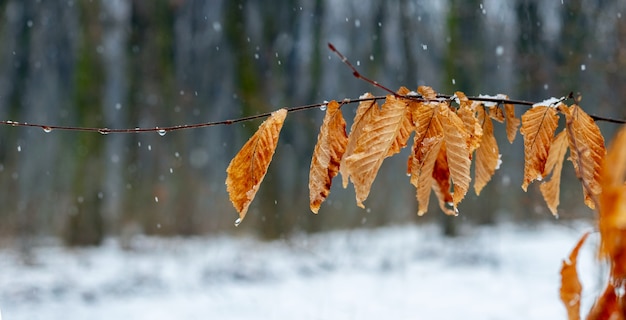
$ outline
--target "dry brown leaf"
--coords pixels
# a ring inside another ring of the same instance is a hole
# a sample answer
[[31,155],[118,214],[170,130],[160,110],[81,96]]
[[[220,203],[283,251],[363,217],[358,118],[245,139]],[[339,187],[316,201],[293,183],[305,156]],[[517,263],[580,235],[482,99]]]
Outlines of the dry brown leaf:
[[441,104],[437,112],[437,116],[441,122],[444,134],[444,140],[446,144],[446,153],[450,171],[450,176],[453,183],[453,206],[455,210],[459,202],[463,199],[469,188],[469,184],[471,180],[470,175],[470,169],[471,161],[469,149],[469,145],[470,135],[467,131],[462,121],[456,113],[451,111],[445,104]]
[[[512,144],[517,134],[517,130],[520,125],[520,121],[515,115],[515,106],[512,104],[504,104],[504,113],[506,121],[506,128],[507,138]],[[509,100],[508,96],[505,96],[505,99]]]
[[495,105],[487,107],[488,111],[488,114],[490,118],[499,122],[502,123],[505,121],[505,116],[502,109],[497,105]]
[[604,139],[598,127],[593,119],[582,110],[576,103],[569,108],[561,104],[559,108],[566,116],[567,124],[570,153],[570,158],[574,166],[577,176],[582,180],[585,199],[585,204],[591,208],[595,208],[595,201],[602,190],[600,183],[600,173],[602,162],[606,153],[604,145]]
[[398,121],[394,126],[387,127],[388,130],[393,130],[393,138],[392,143],[389,147],[386,157],[390,157],[400,152],[400,150],[407,146],[408,140],[415,127],[412,120],[412,112],[407,106],[405,99],[399,99],[393,96],[388,96],[386,101],[382,108],[382,114],[395,122]]
[[[371,101],[361,101],[357,109],[356,114],[351,127],[347,146],[343,157],[341,161],[339,170],[341,174],[343,187],[347,188],[350,177],[350,174],[345,163],[348,156],[352,155],[357,145],[357,141],[363,132],[366,124],[370,122],[371,114],[379,109],[377,102],[373,100]],[[374,97],[371,93],[366,93],[360,97],[363,98],[370,98]]]
[[227,169],[227,175],[226,184],[230,199],[239,214],[238,223],[244,219],[250,204],[254,198],[262,181],[266,174],[276,148],[280,132],[287,114],[287,110],[283,108],[272,113],[271,116],[262,123],[257,131],[246,143],[231,161]]
[[600,248],[600,257],[610,261],[612,266],[611,274],[612,278],[616,278],[622,281],[626,281],[626,184],[624,183],[626,178],[626,126],[624,126],[614,138],[610,146],[602,167],[601,176],[601,187],[602,191],[599,197],[599,229],[601,237]]
[[542,174],[545,177],[552,173],[550,180],[542,183],[540,186],[540,190],[550,210],[554,216],[558,215],[557,208],[560,202],[559,198],[560,192],[560,187],[561,173],[565,154],[568,148],[567,135],[566,130],[564,130],[556,136],[551,145],[549,153],[544,170]]
[[[416,188],[416,196],[418,203],[418,216],[427,213],[431,190],[435,184],[433,177],[434,168],[443,140],[443,129],[439,120],[437,119],[435,111],[440,102],[421,102],[414,105],[410,105],[413,119],[415,126],[415,133],[412,150],[408,160],[408,172],[411,176],[410,181]],[[418,91],[425,99],[436,99],[436,94],[432,88],[424,86],[419,86]]]
[[[411,112],[413,121],[415,134],[411,153],[408,159],[407,173],[412,176],[412,183],[417,187],[417,180],[413,181],[413,179],[417,179],[419,168],[421,166],[419,158],[421,154],[419,149],[421,148],[422,142],[426,135],[427,131],[431,125],[431,121],[433,120],[435,108],[439,103],[417,102],[415,103],[410,103],[409,108]],[[435,92],[430,87],[420,86],[417,91],[426,99],[434,99],[436,96]]]
[[348,174],[355,188],[357,205],[364,208],[363,202],[368,196],[373,182],[384,159],[399,152],[401,148],[405,147],[413,128],[410,111],[402,100],[392,95],[388,95],[381,109],[375,108],[371,111],[369,121],[364,123],[363,130],[356,140],[356,145],[352,154],[344,155],[345,161],[342,165]]
[[460,106],[457,110],[457,114],[462,121],[464,125],[466,130],[469,134],[469,138],[468,142],[470,155],[479,147],[480,143],[483,133],[483,129],[477,118],[476,113],[476,104],[472,101],[469,100],[463,92],[457,91],[455,94],[459,101]]
[[589,320],[626,320],[626,310],[623,310],[624,306],[624,296],[618,297],[616,293],[617,289],[609,282],[602,296],[595,302],[586,319]]
[[348,140],[346,132],[346,123],[340,110],[340,105],[334,100],[327,104],[327,109],[318,137],[312,158],[309,177],[310,208],[312,212],[317,213],[322,202],[328,197],[333,178],[338,174],[339,166],[342,157],[345,151]]
[[418,89],[418,93],[419,93],[426,99],[436,99],[437,94],[436,93],[432,87],[426,86],[419,86]]
[[580,320],[580,303],[582,290],[582,286],[579,279],[576,267],[577,267],[577,259],[579,251],[589,234],[590,233],[585,233],[579,240],[577,244],[569,255],[569,259],[563,261],[561,271],[561,280],[560,297],[567,310],[569,320]]
[[608,284],[603,294],[594,304],[587,318],[592,320],[609,319],[626,320],[626,295],[616,293],[619,291],[623,292],[626,285],[626,186],[625,182],[626,176],[626,126],[623,126],[616,135],[611,143],[601,168],[601,176],[600,183],[601,191],[598,202],[600,240],[599,257],[609,262],[610,272]]
[[543,179],[543,174],[550,147],[558,122],[558,116],[555,108],[546,106],[535,106],[527,111],[522,117],[522,125],[520,132],[524,137],[524,151],[525,157],[524,178],[522,189],[526,192],[528,184],[535,180],[539,180]]
[[448,208],[447,205],[453,203],[453,197],[450,190],[451,188],[450,171],[448,163],[446,145],[444,141],[441,145],[435,164],[432,175],[433,179],[433,189],[438,199],[439,206],[444,213],[448,215],[456,215],[455,210]]
[[482,128],[483,135],[480,143],[480,147],[476,150],[475,161],[475,175],[474,188],[476,195],[479,195],[482,189],[491,179],[501,162],[498,145],[494,135],[493,124],[490,117],[485,115],[485,108],[481,107],[477,109],[479,122],[483,123]]
[[418,152],[420,153],[419,162],[416,166],[417,170],[411,177],[411,182],[416,188],[416,197],[418,201],[418,216],[427,213],[431,190],[434,185],[433,172],[434,168],[443,140],[443,134],[441,125],[437,119],[434,119],[431,128],[427,134],[427,138],[422,141]]

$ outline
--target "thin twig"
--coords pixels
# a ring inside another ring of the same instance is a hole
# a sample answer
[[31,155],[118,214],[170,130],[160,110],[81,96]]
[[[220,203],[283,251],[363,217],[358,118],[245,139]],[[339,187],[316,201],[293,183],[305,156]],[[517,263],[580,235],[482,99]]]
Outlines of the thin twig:
[[[33,127],[40,128],[45,132],[50,132],[54,130],[67,131],[97,132],[105,135],[111,133],[133,133],[156,132],[162,135],[168,132],[181,130],[201,128],[222,125],[229,125],[242,122],[245,122],[270,116],[272,112],[259,113],[260,114],[227,120],[164,127],[132,128],[122,128],[114,129],[103,127],[89,127],[67,126],[40,124],[7,120],[0,120],[0,125],[19,127]],[[454,96],[442,94],[438,94],[435,99],[427,99],[418,94],[412,93],[408,95],[401,95],[382,85],[375,81],[361,75],[350,61],[330,43],[328,43],[329,49],[335,53],[341,60],[345,64],[352,70],[354,76],[397,97],[416,101],[427,102],[437,101],[442,102],[446,101],[449,103]],[[467,99],[474,101],[529,106],[536,104],[530,101],[507,99],[503,99],[492,97],[470,97]],[[371,97],[354,99],[343,99],[340,105],[350,104],[365,101],[374,101],[386,99],[386,96],[375,96]],[[286,108],[288,112],[294,112],[323,107],[327,103],[315,103],[301,106]],[[626,120],[590,115],[590,117],[596,121],[602,121],[619,124],[626,124]],[[574,94],[570,93],[567,97],[562,98],[561,102],[567,99],[572,99]]]
[[395,96],[400,96],[396,92],[380,84],[376,81],[370,79],[361,75],[359,72],[347,58],[346,56],[345,56],[335,48],[333,44],[329,43],[328,44],[329,49],[335,53],[341,60],[345,64],[352,70],[353,76],[366,82],[374,86],[382,89]]
[[[229,125],[242,122],[245,122],[270,116],[272,112],[266,112],[255,115],[227,120],[164,127],[124,128],[65,126],[13,121],[9,120],[0,120],[0,125],[19,127],[34,127],[39,128],[46,132],[57,131],[68,131],[97,132],[102,134],[117,133],[134,133],[157,132],[164,135],[167,132],[208,127],[222,125]],[[530,101],[507,99],[503,99],[484,97],[470,97],[467,98],[472,101],[487,102],[502,104],[511,104],[516,105],[531,106],[536,103]],[[437,95],[437,100],[427,99],[420,96],[393,94],[402,98],[425,102],[449,100],[452,96],[448,95]],[[367,101],[385,100],[387,96],[376,96],[372,97],[351,99],[344,99],[340,102],[343,105]],[[315,103],[301,106],[286,108],[288,112],[294,112],[319,108],[327,103]],[[626,124],[626,120],[590,115],[590,117],[596,121],[601,121],[618,124]]]

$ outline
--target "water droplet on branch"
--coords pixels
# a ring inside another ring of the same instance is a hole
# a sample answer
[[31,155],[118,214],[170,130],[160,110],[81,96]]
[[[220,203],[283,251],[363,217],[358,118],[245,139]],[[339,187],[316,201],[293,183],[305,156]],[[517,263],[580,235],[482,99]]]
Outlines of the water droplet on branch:
[[45,133],[50,133],[52,130],[52,128],[45,126],[43,127],[42,128]]
[[160,129],[157,131],[160,136],[165,136],[167,132],[167,131],[163,129]]

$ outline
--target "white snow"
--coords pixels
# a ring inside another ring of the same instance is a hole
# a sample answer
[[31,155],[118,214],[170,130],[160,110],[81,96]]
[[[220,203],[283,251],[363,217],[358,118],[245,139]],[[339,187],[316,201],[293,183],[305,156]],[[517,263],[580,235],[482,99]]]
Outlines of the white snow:
[[554,107],[556,108],[560,102],[566,98],[564,97],[559,98],[553,97],[550,98],[545,100],[541,102],[536,103],[531,107],[543,106]]
[[498,160],[496,165],[495,170],[499,170],[502,163],[502,154],[498,154]]
[[[180,238],[164,239],[141,237],[132,241],[132,250],[122,250],[115,241],[109,240],[101,248],[73,249],[51,246],[34,250],[30,265],[25,265],[16,250],[0,249],[0,305],[5,319],[352,319],[566,319],[565,310],[558,298],[560,265],[582,233],[591,228],[586,224],[565,225],[547,224],[533,227],[500,226],[468,229],[459,238],[442,238],[437,228],[430,226],[409,226],[364,230],[342,231],[313,235],[299,235],[283,241],[263,242],[250,238],[220,237],[185,239]],[[579,264],[583,285],[583,310],[588,310],[593,299],[601,291],[601,272],[595,261],[593,252],[597,239],[592,237],[580,253]]]
[[[492,99],[503,100],[507,100],[508,98],[506,95],[502,94],[493,95],[489,95],[479,94],[479,98]],[[482,104],[486,107],[494,107],[498,105],[498,103],[497,102],[487,101],[481,101]]]
[[497,56],[502,56],[504,53],[504,47],[501,45],[499,45],[497,46],[495,51]]

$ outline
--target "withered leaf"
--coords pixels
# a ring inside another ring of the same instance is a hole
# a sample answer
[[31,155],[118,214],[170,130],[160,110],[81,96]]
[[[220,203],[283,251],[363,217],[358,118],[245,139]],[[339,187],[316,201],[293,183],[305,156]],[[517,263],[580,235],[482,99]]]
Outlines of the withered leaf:
[[[520,120],[515,115],[515,106],[511,104],[504,104],[504,113],[506,121],[506,128],[507,138],[512,144],[517,134],[518,127],[520,126]],[[509,100],[508,96],[505,96],[505,99]]]
[[565,154],[568,147],[566,130],[564,130],[555,137],[551,145],[549,153],[544,170],[542,174],[545,177],[552,173],[550,180],[543,182],[540,186],[540,190],[549,208],[553,215],[557,216],[557,208],[560,202],[559,198],[560,194],[560,184],[562,168]]
[[505,116],[502,109],[498,106],[496,105],[492,105],[494,106],[489,106],[487,109],[489,117],[492,119],[497,121],[501,123],[505,121]]
[[611,273],[611,277],[620,281],[626,281],[626,186],[625,182],[626,176],[626,126],[623,126],[614,138],[609,148],[602,167],[601,174],[601,193],[599,197],[599,229],[601,237],[599,256],[611,262],[612,268]]
[[482,139],[480,142],[480,147],[476,150],[475,161],[475,175],[474,188],[476,195],[479,195],[484,186],[489,182],[499,165],[501,160],[500,159],[499,149],[494,134],[491,117],[487,116],[484,108],[482,107],[477,108],[478,117],[478,121],[482,123]]
[[246,143],[231,161],[227,169],[227,175],[226,184],[230,199],[239,214],[239,221],[244,219],[250,204],[254,198],[262,181],[266,174],[276,148],[280,132],[287,114],[287,110],[283,108],[272,113],[271,116],[262,123],[257,131]]
[[419,86],[418,89],[418,93],[419,93],[426,99],[436,99],[436,95],[437,95],[433,88],[428,86]]
[[[411,111],[415,134],[414,136],[411,154],[408,159],[407,173],[411,175],[412,179],[417,179],[418,175],[417,173],[421,164],[420,158],[421,154],[420,149],[423,141],[426,137],[427,130],[430,128],[434,115],[435,107],[439,104],[434,102],[417,102],[408,104]],[[436,94],[430,87],[420,86],[417,91],[426,99],[432,99],[436,98]],[[416,186],[418,186],[416,180],[411,182]]]
[[470,155],[479,147],[483,133],[483,129],[480,123],[477,118],[476,109],[477,104],[474,104],[474,102],[469,100],[463,92],[457,91],[455,94],[459,100],[460,105],[457,111],[457,114],[461,120],[464,125],[466,130],[469,134],[468,144],[469,150]]
[[626,310],[622,310],[626,304],[624,300],[624,295],[618,296],[617,294],[617,290],[613,284],[609,282],[602,295],[597,299],[585,320],[626,320]]
[[582,286],[579,280],[577,269],[577,259],[579,251],[589,234],[590,233],[585,233],[579,240],[569,256],[569,259],[563,261],[561,271],[561,280],[560,297],[567,310],[569,320],[580,320],[580,303],[582,290]]
[[[358,140],[363,132],[365,127],[370,121],[373,112],[379,109],[377,102],[373,100],[371,101],[363,101],[359,103],[353,123],[351,127],[345,152],[340,164],[339,170],[341,174],[343,187],[347,189],[350,177],[350,173],[347,169],[346,162],[346,158],[354,153]],[[361,98],[372,98],[373,94],[367,93],[361,96]]]
[[451,186],[450,171],[448,163],[446,146],[445,142],[442,142],[434,167],[432,176],[434,180],[433,187],[432,187],[437,197],[440,208],[446,215],[456,215],[456,211],[447,207],[447,204],[453,203],[453,197],[450,190]]
[[444,104],[442,104],[437,112],[437,116],[441,122],[444,134],[444,140],[446,144],[446,152],[448,163],[450,170],[450,176],[453,183],[453,206],[456,210],[457,204],[463,199],[469,188],[469,184],[471,180],[470,175],[471,157],[470,159],[469,145],[470,136],[461,119]]
[[344,156],[345,162],[341,164],[349,176],[355,188],[357,205],[364,208],[363,202],[368,196],[373,182],[384,159],[399,152],[401,148],[405,147],[413,127],[409,110],[404,102],[392,95],[388,95],[381,109],[375,108],[370,112],[370,116],[363,125],[361,133],[356,140],[356,145],[351,155],[346,152]]
[[527,111],[522,117],[522,125],[520,132],[524,137],[524,152],[525,156],[524,173],[524,180],[521,188],[526,192],[528,184],[535,180],[539,180],[543,179],[543,174],[550,147],[558,122],[558,116],[555,108],[546,106],[535,106]]
[[416,197],[418,201],[418,215],[424,215],[427,211],[432,187],[435,182],[433,176],[433,171],[443,140],[443,130],[438,119],[434,119],[432,125],[426,134],[426,138],[421,141],[421,145],[418,149],[419,155],[415,168],[415,172],[411,176],[411,182],[416,188]]
[[340,105],[334,100],[327,104],[327,109],[318,137],[311,162],[309,178],[310,207],[312,212],[317,213],[322,202],[328,197],[333,178],[338,174],[339,166],[342,157],[345,151],[348,140],[346,132],[346,123],[340,110]]
[[579,106],[575,104],[568,108],[562,104],[558,108],[566,115],[568,133],[568,137],[570,152],[570,158],[574,166],[577,176],[582,179],[585,198],[585,202],[592,210],[595,206],[594,201],[601,192],[600,177],[600,173],[602,162],[606,153],[604,145],[604,139],[598,127],[593,119],[582,110]]

